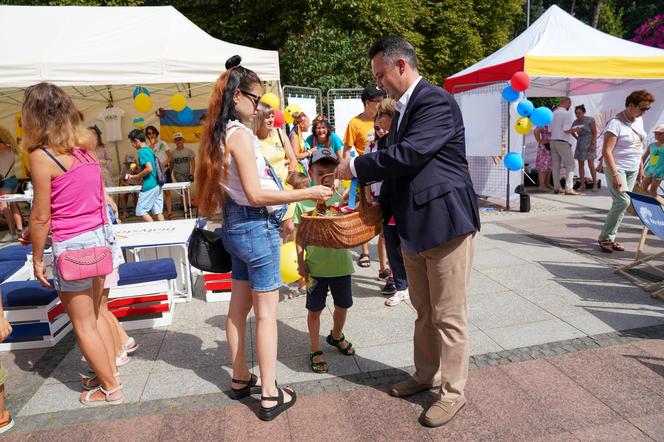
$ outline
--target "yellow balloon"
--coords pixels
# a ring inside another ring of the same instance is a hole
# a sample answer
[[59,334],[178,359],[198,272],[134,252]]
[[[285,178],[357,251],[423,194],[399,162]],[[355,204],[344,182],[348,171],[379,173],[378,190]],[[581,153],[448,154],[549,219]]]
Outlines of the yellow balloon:
[[170,108],[175,111],[178,112],[182,111],[186,106],[187,104],[186,99],[181,93],[177,93],[171,97],[170,102]]
[[527,117],[522,117],[518,119],[517,119],[515,124],[515,128],[516,132],[522,135],[526,135],[532,128],[532,124],[531,120]]
[[343,187],[347,189],[350,188],[351,182],[351,180],[342,180]]
[[284,118],[285,122],[289,124],[293,124],[294,120],[293,114],[297,114],[303,112],[303,111],[300,105],[296,104],[290,104],[285,108],[284,113]]
[[281,245],[280,254],[280,266],[281,276],[284,283],[291,283],[297,281],[300,277],[298,270],[297,252],[295,242],[292,241]]
[[137,111],[141,113],[146,113],[150,111],[152,107],[152,100],[147,94],[141,93],[136,96],[134,100],[134,105]]
[[272,107],[274,109],[280,109],[280,102],[279,98],[273,93],[269,92],[267,93],[266,93],[261,97],[260,101],[267,105]]

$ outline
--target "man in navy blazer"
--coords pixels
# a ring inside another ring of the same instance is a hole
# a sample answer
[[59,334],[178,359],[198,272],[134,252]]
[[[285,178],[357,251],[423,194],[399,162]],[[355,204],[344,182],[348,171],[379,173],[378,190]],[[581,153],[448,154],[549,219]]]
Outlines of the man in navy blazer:
[[469,173],[465,153],[464,127],[460,110],[453,97],[441,88],[430,84],[419,75],[417,57],[411,43],[397,37],[385,37],[374,44],[369,53],[373,73],[379,86],[397,101],[397,113],[394,117],[386,147],[375,152],[344,160],[335,171],[338,179],[357,177],[360,183],[383,181],[380,199],[385,219],[394,216],[402,245],[402,251],[408,279],[411,302],[417,311],[414,336],[414,360],[416,371],[412,378],[394,385],[390,391],[393,396],[403,397],[434,387],[440,388],[440,397],[424,414],[423,423],[428,426],[438,426],[449,422],[465,404],[464,388],[468,375],[469,356],[466,294],[473,256],[475,235],[480,227],[477,199]]

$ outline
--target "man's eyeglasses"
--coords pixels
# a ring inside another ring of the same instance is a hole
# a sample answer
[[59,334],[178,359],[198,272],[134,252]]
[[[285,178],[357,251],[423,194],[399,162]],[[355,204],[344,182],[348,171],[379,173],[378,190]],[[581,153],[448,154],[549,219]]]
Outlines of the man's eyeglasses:
[[260,101],[260,96],[254,94],[244,90],[240,90],[240,92],[252,100],[254,104],[254,106],[256,109]]
[[638,106],[639,110],[643,113],[648,112],[646,111],[650,110],[650,106]]

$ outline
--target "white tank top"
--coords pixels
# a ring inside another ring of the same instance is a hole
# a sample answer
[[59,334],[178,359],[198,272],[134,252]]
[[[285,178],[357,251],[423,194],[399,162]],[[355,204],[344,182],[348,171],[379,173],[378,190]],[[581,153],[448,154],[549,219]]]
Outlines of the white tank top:
[[[264,156],[260,152],[260,142],[251,129],[247,128],[244,124],[236,120],[232,120],[227,123],[226,134],[227,140],[237,130],[243,130],[247,131],[252,140],[253,147],[260,187],[265,190],[279,190],[278,186],[271,174],[266,164]],[[229,165],[227,173],[227,180],[223,183],[223,177],[221,184],[227,193],[237,204],[245,206],[250,206],[247,198],[241,183],[236,163],[233,159],[232,155],[229,155]],[[282,207],[280,204],[275,206],[266,206],[267,210],[271,213]],[[219,144],[223,155],[224,147],[223,141]]]

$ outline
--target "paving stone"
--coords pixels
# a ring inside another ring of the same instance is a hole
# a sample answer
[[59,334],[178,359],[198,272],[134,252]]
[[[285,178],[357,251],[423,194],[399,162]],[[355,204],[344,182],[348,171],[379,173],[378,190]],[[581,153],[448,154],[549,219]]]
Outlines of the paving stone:
[[485,330],[485,333],[499,345],[505,349],[516,348],[551,341],[556,341],[582,335],[580,331],[557,319],[554,319],[513,326]]

